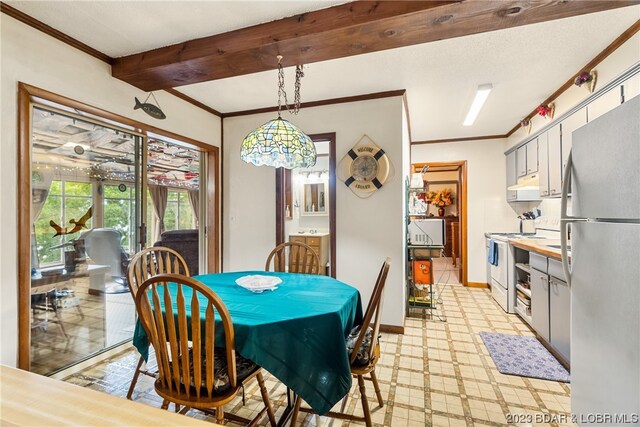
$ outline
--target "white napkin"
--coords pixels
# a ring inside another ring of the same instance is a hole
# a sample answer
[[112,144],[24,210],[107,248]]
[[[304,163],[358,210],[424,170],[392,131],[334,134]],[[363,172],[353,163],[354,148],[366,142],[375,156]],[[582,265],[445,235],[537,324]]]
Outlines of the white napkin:
[[282,280],[280,278],[272,276],[256,275],[249,275],[238,278],[235,283],[251,292],[260,293],[266,290],[273,290],[277,289],[278,284],[282,283]]

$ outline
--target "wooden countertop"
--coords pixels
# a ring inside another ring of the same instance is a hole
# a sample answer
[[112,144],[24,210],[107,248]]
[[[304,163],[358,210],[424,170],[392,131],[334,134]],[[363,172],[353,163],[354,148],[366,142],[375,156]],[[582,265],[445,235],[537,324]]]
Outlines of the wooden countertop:
[[7,426],[162,426],[209,427],[218,425],[160,409],[71,384],[7,366],[0,366],[0,425]]
[[[509,243],[515,246],[529,251],[538,253],[548,257],[557,258],[555,259],[561,260],[562,258],[560,249],[553,248],[547,245],[552,244],[559,245],[561,241],[552,239],[525,239],[508,239]],[[568,258],[571,258],[570,253]]]

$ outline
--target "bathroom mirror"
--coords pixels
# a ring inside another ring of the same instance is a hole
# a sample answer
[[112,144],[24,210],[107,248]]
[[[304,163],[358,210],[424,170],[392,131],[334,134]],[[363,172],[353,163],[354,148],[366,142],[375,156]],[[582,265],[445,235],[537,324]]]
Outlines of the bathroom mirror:
[[327,182],[314,182],[312,183],[304,183],[302,186],[302,193],[300,199],[301,203],[300,210],[300,214],[306,216],[311,216],[328,215],[328,203]]

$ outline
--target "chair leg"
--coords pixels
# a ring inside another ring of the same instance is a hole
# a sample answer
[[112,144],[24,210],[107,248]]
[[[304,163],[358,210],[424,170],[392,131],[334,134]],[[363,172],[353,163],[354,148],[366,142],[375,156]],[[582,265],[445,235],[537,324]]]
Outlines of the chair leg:
[[133,392],[139,376],[142,365],[144,361],[143,357],[141,356],[140,355],[138,363],[133,376],[127,395],[127,399],[131,400],[132,394]]
[[294,427],[297,420],[298,414],[299,414],[302,401],[302,399],[300,396],[296,396],[296,401],[294,409],[291,418],[291,422],[290,427]]
[[221,425],[224,424],[224,411],[222,406],[218,406],[220,407],[216,407],[216,423]]
[[168,410],[169,402],[170,404],[169,400],[165,399],[164,399],[161,406],[161,409]]
[[364,416],[365,418],[365,423],[367,427],[371,427],[372,423],[370,411],[368,402],[366,394],[366,389],[364,377],[361,375],[357,375],[359,386]]
[[374,370],[370,372],[372,382],[373,382],[374,387],[377,398],[379,405],[379,407],[383,407],[384,403],[380,389],[375,372]]
[[348,402],[349,392],[347,392],[347,393],[343,399],[342,398],[342,402],[340,412],[343,413],[344,413],[345,410]]
[[269,398],[267,389],[265,385],[264,378],[262,372],[258,372],[257,376],[257,380],[259,385],[263,401],[267,409],[267,413],[271,427],[276,427],[276,422],[275,417],[271,403]]

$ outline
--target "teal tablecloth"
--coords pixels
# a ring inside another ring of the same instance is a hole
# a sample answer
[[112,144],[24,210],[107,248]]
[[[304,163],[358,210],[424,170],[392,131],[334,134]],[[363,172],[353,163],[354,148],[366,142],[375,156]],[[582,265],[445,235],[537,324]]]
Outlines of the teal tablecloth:
[[[351,328],[362,321],[362,309],[360,293],[354,288],[327,276],[266,272],[262,270],[194,276],[213,290],[227,306],[234,325],[236,351],[261,366],[298,394],[319,414],[324,414],[347,393],[351,385],[351,375],[345,339]],[[257,294],[246,290],[235,284],[235,279],[250,274],[273,275],[283,280],[277,290]],[[138,321],[134,334],[133,343],[143,357],[147,359],[149,344],[146,334]]]

